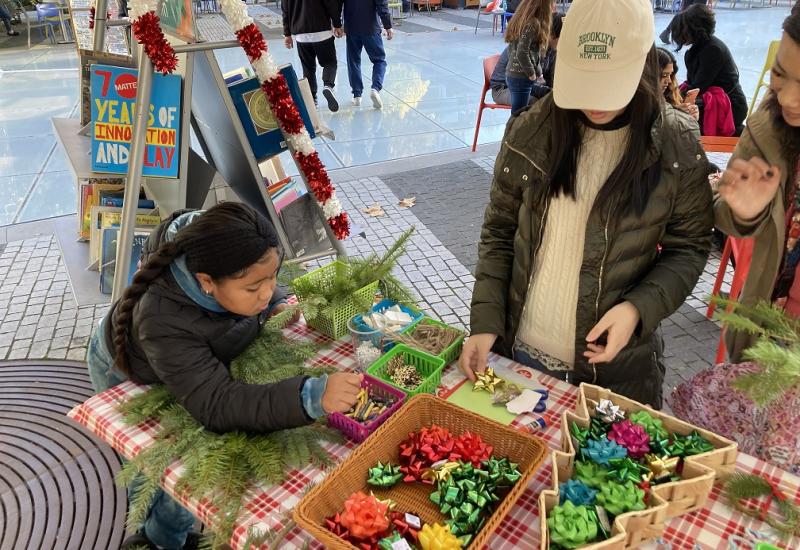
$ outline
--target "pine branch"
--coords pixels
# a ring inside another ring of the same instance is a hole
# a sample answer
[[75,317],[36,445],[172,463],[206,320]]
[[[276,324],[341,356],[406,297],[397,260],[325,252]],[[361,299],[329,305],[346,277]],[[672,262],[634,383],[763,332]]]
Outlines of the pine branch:
[[778,531],[784,538],[794,534],[800,534],[800,509],[790,498],[776,499],[778,509],[782,517],[778,518],[771,514],[762,517],[760,512],[742,504],[741,500],[769,497],[773,494],[773,488],[768,480],[758,475],[736,472],[729,477],[724,486],[724,490],[730,506],[745,514],[762,520]]
[[760,302],[752,307],[716,297],[711,301],[719,307],[717,316],[728,329],[748,333],[756,336],[756,343],[743,352],[743,358],[758,365],[761,370],[739,376],[733,383],[733,387],[741,391],[759,407],[767,406],[779,399],[800,382],[800,321],[790,318],[783,309],[769,302]]

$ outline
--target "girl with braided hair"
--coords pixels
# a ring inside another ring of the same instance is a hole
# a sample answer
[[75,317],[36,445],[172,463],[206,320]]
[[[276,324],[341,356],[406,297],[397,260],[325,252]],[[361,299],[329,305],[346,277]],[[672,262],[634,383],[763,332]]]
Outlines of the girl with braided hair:
[[[93,386],[98,393],[127,379],[140,384],[163,383],[198,422],[213,432],[243,431],[260,433],[302,426],[334,411],[345,412],[356,402],[361,380],[357,374],[336,373],[319,377],[297,377],[266,385],[249,385],[233,379],[227,367],[254,340],[266,318],[287,306],[276,286],[282,257],[277,234],[271,223],[247,205],[227,202],[205,211],[181,211],[155,229],[144,246],[142,265],[120,300],[113,305],[91,337],[87,359]],[[138,546],[175,549],[195,547],[199,536],[190,532],[195,517],[163,492],[156,497],[142,531],[124,541],[122,549]]]

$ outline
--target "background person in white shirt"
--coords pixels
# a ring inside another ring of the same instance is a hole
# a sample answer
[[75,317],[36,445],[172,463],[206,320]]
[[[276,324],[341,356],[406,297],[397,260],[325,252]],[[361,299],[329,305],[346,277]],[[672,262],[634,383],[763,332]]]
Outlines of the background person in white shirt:
[[333,92],[337,69],[337,61],[334,37],[343,37],[340,0],[282,0],[282,5],[285,47],[291,48],[296,41],[304,76],[308,81],[315,104],[318,102],[317,93],[316,67],[317,63],[322,67],[323,95],[331,112],[337,112],[340,106]]

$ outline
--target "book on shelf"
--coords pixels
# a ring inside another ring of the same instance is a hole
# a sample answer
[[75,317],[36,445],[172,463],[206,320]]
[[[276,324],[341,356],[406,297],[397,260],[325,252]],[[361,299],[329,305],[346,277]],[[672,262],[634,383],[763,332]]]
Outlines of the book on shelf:
[[81,184],[79,219],[80,223],[79,236],[80,240],[90,240],[91,236],[91,207],[100,205],[100,199],[101,193],[111,193],[124,191],[124,185],[121,180],[115,179],[90,179]]
[[283,186],[273,194],[271,196],[276,212],[280,213],[282,209],[307,193],[305,187],[298,181],[293,180]]
[[[113,225],[102,229],[101,238],[101,250],[99,266],[100,276],[100,291],[104,294],[111,294],[115,276],[116,254],[120,228],[120,225]],[[130,268],[126,282],[126,286],[131,284],[133,278],[139,266],[139,261],[144,244],[150,234],[149,228],[141,228],[137,227],[134,233],[131,254]]]
[[319,210],[311,194],[307,193],[288,204],[281,209],[279,216],[288,240],[294,251],[296,256],[308,255],[329,250],[330,244]]
[[[228,86],[234,106],[238,114],[247,138],[252,148],[255,159],[260,162],[279,154],[287,149],[287,145],[282,133],[273,115],[266,96],[261,88],[257,78],[242,79]],[[285,79],[291,95],[298,109],[311,138],[315,137],[315,131],[299,87],[297,77],[291,65],[285,65],[279,69]]]
[[[117,207],[93,206],[90,213],[91,226],[90,229],[90,258],[88,269],[93,270],[99,269],[99,259],[101,255],[102,243],[102,231],[109,227],[121,225],[122,217],[122,209]],[[161,220],[156,210],[148,209],[138,209],[134,225],[138,228],[148,228],[150,230],[159,224]]]
[[[91,67],[91,166],[93,171],[127,174],[134,121],[138,76],[138,70],[98,64]],[[143,163],[143,176],[178,178],[180,159],[181,96],[182,82],[180,76],[155,73],[153,79]]]
[[250,67],[240,67],[240,68],[227,72],[223,74],[223,78],[226,84],[226,85],[230,85],[241,80],[243,80],[254,77],[255,75],[253,71]]

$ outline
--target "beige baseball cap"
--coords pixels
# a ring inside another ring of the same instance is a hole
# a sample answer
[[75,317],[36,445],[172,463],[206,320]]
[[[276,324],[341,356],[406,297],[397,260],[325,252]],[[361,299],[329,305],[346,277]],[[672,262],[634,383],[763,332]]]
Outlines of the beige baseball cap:
[[564,19],[556,59],[553,94],[555,102],[560,108],[611,111],[623,108],[631,101],[639,84],[648,52],[653,47],[655,35],[653,10],[650,0],[574,0]]

